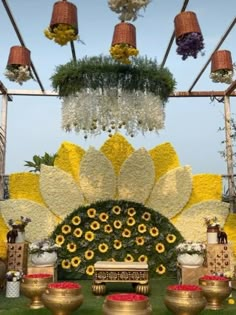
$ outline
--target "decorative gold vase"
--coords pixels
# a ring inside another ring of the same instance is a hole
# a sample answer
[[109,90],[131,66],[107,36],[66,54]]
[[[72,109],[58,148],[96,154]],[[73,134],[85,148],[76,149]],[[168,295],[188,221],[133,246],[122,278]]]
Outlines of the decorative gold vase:
[[164,302],[166,306],[173,314],[178,315],[196,315],[200,313],[205,307],[207,303],[202,290],[193,291],[185,290],[171,290],[167,288],[164,300]]
[[[81,287],[78,285],[77,287],[71,288],[64,288],[50,287],[50,284],[45,291],[42,296],[42,300],[46,308],[47,308],[51,311],[53,315],[69,315],[78,308],[80,307],[80,306],[83,302],[84,298],[81,292]],[[54,283],[55,285],[58,283]]]
[[152,311],[152,309],[147,296],[136,294],[129,294],[123,293],[125,294],[116,294],[108,295],[105,300],[103,304],[103,315],[150,315]]
[[33,274],[31,275],[27,275],[21,280],[20,289],[21,293],[30,299],[31,299],[30,308],[33,309],[38,309],[44,307],[44,305],[42,302],[41,297],[46,288],[49,283],[53,281],[53,276],[48,274]]
[[202,287],[203,293],[207,301],[207,306],[206,306],[208,309],[217,310],[222,308],[222,304],[225,299],[229,296],[232,290],[232,289],[229,285],[229,280],[208,280],[199,278],[199,285]]

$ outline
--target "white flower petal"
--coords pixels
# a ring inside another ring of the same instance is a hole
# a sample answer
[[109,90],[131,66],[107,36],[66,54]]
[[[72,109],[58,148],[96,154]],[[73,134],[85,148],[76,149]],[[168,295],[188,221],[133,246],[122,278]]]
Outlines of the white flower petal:
[[27,200],[14,199],[10,199],[1,202],[1,213],[7,225],[9,219],[17,220],[22,216],[30,218],[32,222],[28,223],[28,224],[25,228],[25,235],[27,241],[32,242],[38,239],[43,239],[48,237],[58,223],[56,216],[51,213],[48,209],[41,205],[35,202]]
[[189,199],[192,189],[192,182],[191,169],[188,165],[184,167],[179,167],[172,170],[162,176],[155,186],[146,205],[148,207],[152,208],[168,218],[174,217],[177,213],[181,211]]
[[205,217],[214,217],[216,216],[221,226],[223,226],[229,214],[229,204],[222,202],[213,200],[211,201],[207,201],[198,203],[187,209],[183,211],[174,224],[175,226],[186,240],[195,240],[203,242],[206,242],[207,236],[206,232],[207,228],[205,224]]
[[150,156],[147,151],[143,147],[133,153],[124,163],[121,168],[119,177],[118,178],[118,193],[119,199],[130,200],[130,201],[139,202],[144,204],[149,196],[154,184],[155,178],[155,171],[154,164]]
[[98,151],[91,147],[90,147],[81,160],[80,171],[79,179],[80,185],[85,197],[90,203],[95,202],[100,200],[104,200],[113,199],[115,195],[116,189],[116,179],[114,170],[112,164],[106,157],[102,152]]
[[62,218],[63,218],[76,209],[84,203],[84,199],[81,191],[78,185],[70,174],[56,167],[50,166],[42,165],[40,175],[40,190],[42,195],[45,202],[52,211]]

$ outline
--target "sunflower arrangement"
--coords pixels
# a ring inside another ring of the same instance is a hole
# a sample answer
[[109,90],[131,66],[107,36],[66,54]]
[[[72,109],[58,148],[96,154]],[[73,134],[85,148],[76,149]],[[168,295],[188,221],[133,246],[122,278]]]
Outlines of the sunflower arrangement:
[[174,275],[176,271],[176,254],[175,247],[179,242],[184,241],[182,237],[168,219],[152,209],[148,208],[141,204],[122,200],[110,200],[106,201],[100,201],[89,206],[84,206],[77,209],[64,219],[62,223],[57,226],[52,235],[52,237],[60,247],[58,254],[59,268],[59,276],[64,279],[71,279],[92,278],[94,271],[94,263],[98,261],[120,261],[131,262],[135,261],[148,263],[150,275],[153,276]]

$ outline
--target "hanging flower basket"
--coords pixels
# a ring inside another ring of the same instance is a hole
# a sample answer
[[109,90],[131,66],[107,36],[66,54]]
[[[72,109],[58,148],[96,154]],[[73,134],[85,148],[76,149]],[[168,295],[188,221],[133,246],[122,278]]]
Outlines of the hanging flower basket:
[[211,61],[211,72],[210,77],[214,83],[224,83],[231,84],[233,80],[233,73],[234,75],[233,69],[233,65],[231,56],[231,52],[227,50],[220,50],[215,52],[212,56]]
[[136,48],[136,30],[134,25],[130,23],[122,22],[118,24],[115,27],[113,35],[112,44],[110,51],[112,58],[124,64],[130,64],[131,62],[129,58],[138,55],[138,51]]
[[177,48],[177,54],[181,55],[183,60],[185,60],[189,57],[197,58],[197,54],[204,48],[204,41],[198,21],[195,13],[190,11],[185,11],[177,15],[174,20],[175,29],[175,33]]
[[26,47],[20,46],[15,46],[11,47],[9,55],[5,73],[5,76],[11,81],[19,83],[21,85],[26,81],[32,79],[32,75],[30,69],[31,60],[30,57],[30,49],[29,51]]
[[78,32],[77,8],[74,4],[73,4],[64,0],[63,1],[59,1],[54,4],[50,25],[44,32],[45,35],[48,39],[53,40],[58,44],[62,46],[67,44],[68,42],[73,41],[79,39]]
[[108,4],[111,10],[119,14],[119,19],[123,21],[134,20],[136,20],[138,16],[138,13],[140,9],[145,9],[150,2],[150,0],[108,0]]
[[157,131],[164,127],[164,104],[167,100],[169,95],[173,92],[175,85],[175,81],[168,69],[159,67],[155,61],[144,58],[137,58],[132,65],[125,65],[117,63],[110,57],[99,56],[101,57],[86,57],[81,60],[57,67],[55,74],[51,78],[53,87],[63,99],[62,112],[62,123],[63,129],[70,131],[74,129],[77,132],[84,132],[84,138],[90,134],[95,135],[105,131],[111,134],[119,129],[124,128],[130,136],[134,136],[139,130],[144,133],[150,131]]

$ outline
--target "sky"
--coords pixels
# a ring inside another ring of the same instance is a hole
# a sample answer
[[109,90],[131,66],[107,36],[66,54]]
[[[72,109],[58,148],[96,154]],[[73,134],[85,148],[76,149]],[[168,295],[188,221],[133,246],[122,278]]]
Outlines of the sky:
[[[227,164],[218,152],[224,150],[224,146],[221,142],[225,139],[225,133],[218,128],[224,127],[224,104],[206,97],[202,98],[170,98],[165,106],[165,128],[158,133],[151,133],[125,138],[137,149],[143,147],[150,149],[165,142],[170,142],[177,152],[181,165],[191,165],[193,174],[205,173],[227,174]],[[85,140],[81,134],[64,132],[61,127],[61,101],[58,97],[30,96],[25,96],[13,96],[13,101],[8,103],[7,130],[6,174],[29,171],[24,165],[26,160],[32,160],[33,155],[42,155],[46,152],[52,154],[56,153],[62,142],[67,141],[74,143],[86,149],[92,146],[98,149],[108,138],[106,133]],[[50,78],[58,65],[67,63],[72,59],[70,45],[62,47],[46,38],[43,33],[44,29],[48,27],[50,22],[54,0],[8,0],[7,2],[11,10],[26,46],[31,52],[31,59],[34,65],[45,90],[52,91]],[[205,48],[203,57],[199,54],[197,59],[189,58],[184,62],[176,52],[176,45],[174,41],[165,65],[172,73],[177,83],[176,91],[187,91],[190,87],[231,23],[235,17],[235,0],[210,0],[204,1],[190,0],[186,10],[195,12],[204,38]],[[152,0],[136,21],[132,22],[136,27],[137,45],[139,55],[155,59],[161,63],[174,29],[174,18],[180,11],[183,4],[183,0]],[[119,21],[117,14],[110,10],[106,0],[74,0],[73,3],[77,6],[78,14],[79,35],[82,42],[75,42],[75,48],[77,59],[87,56],[108,55],[113,33],[114,27]],[[0,0],[0,80],[8,89],[31,90],[40,90],[38,83],[32,80],[25,82],[22,86],[7,79],[4,74],[11,46],[20,45],[19,41],[11,24],[3,5]],[[210,64],[192,91],[206,91],[219,90],[223,91],[229,86],[221,83],[213,83],[209,77],[210,69]],[[236,36],[236,25],[232,30],[220,48],[230,50],[234,62],[236,54],[235,42]],[[232,116],[234,117],[236,98],[230,97]]]

